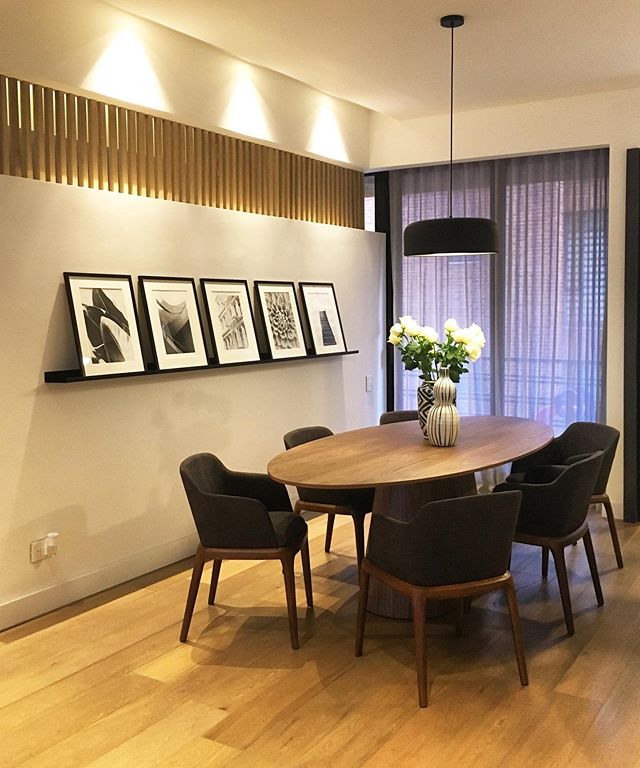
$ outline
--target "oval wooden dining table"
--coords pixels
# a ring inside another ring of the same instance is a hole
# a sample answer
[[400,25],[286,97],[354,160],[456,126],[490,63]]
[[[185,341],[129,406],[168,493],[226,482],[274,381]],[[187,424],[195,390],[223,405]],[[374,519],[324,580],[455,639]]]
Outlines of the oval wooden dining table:
[[[297,487],[348,488],[375,487],[373,514],[383,514],[402,520],[409,520],[421,506],[430,501],[477,493],[474,472],[505,464],[533,453],[551,441],[553,434],[551,427],[529,419],[495,416],[461,417],[460,430],[456,444],[446,448],[432,446],[424,438],[416,420],[371,427],[340,433],[301,445],[277,455],[269,462],[267,472],[274,480]],[[406,598],[381,584],[372,582],[368,608],[375,613],[396,618],[410,618],[410,607]]]

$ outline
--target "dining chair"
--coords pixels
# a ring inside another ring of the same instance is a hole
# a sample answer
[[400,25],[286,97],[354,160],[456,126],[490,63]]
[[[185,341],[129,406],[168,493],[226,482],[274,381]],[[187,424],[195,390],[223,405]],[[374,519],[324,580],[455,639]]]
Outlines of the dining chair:
[[463,497],[431,502],[423,506],[408,523],[378,514],[372,516],[367,553],[361,567],[355,654],[362,656],[367,603],[370,578],[377,579],[410,599],[412,605],[419,706],[427,706],[427,670],[425,621],[427,601],[463,598],[500,590],[505,593],[509,612],[513,639],[521,684],[528,685],[525,653],[513,580],[508,568],[512,541],[522,493],[511,493]]
[[381,414],[379,424],[381,425],[406,421],[418,420],[418,410],[396,410],[394,411],[388,411]]
[[293,512],[286,488],[263,474],[231,471],[215,456],[209,453],[199,453],[186,458],[180,465],[181,476],[200,541],[196,553],[180,636],[180,642],[186,642],[204,565],[207,560],[213,558],[213,565],[208,604],[214,605],[222,561],[227,559],[256,560],[277,559],[281,561],[285,587],[291,643],[293,649],[299,648],[294,573],[294,558],[299,551],[301,555],[307,606],[313,606],[309,553],[306,521]]
[[542,465],[534,467],[525,473],[522,482],[505,482],[496,486],[493,491],[494,495],[519,489],[523,495],[514,538],[515,542],[542,547],[553,554],[567,632],[571,636],[575,633],[564,548],[583,539],[598,606],[604,605],[604,601],[587,516],[590,499],[597,481],[604,455],[604,451],[598,451],[567,465]]
[[[590,422],[575,422],[567,427],[565,431],[548,445],[531,455],[512,463],[511,474],[507,479],[512,482],[520,482],[527,471],[537,466],[544,465],[568,464],[594,451],[604,451],[601,468],[589,504],[603,504],[609,528],[618,568],[623,568],[624,565],[611,502],[606,490],[620,434],[618,430],[608,425]],[[543,550],[543,574],[546,578],[548,570],[548,550]]]
[[[350,489],[305,488],[297,487],[298,497],[293,511],[299,514],[304,510],[328,514],[325,541],[325,552],[330,552],[335,515],[349,515],[353,520],[358,568],[360,568],[364,555],[365,545],[364,521],[367,514],[371,512],[374,496],[374,488]],[[285,434],[283,440],[287,450],[312,441],[333,435],[333,431],[323,426],[311,426],[294,429]]]

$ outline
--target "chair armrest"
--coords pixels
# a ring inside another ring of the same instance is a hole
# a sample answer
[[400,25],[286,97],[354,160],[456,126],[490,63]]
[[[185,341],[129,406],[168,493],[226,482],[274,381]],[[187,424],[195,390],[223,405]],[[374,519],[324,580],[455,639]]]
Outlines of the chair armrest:
[[229,471],[225,485],[225,491],[231,495],[247,497],[260,501],[270,511],[292,511],[291,502],[287,491],[284,485],[273,480],[267,474]]
[[403,570],[402,565],[407,561],[407,537],[410,532],[410,523],[402,521],[379,514],[372,515],[366,556],[371,562],[389,572],[396,575]]
[[[552,483],[568,468],[564,465],[553,464],[551,465],[541,465],[533,467],[526,472],[521,480],[515,480],[516,483],[520,482],[526,484],[544,485]],[[506,482],[515,482],[508,479]]]
[[554,438],[550,443],[534,453],[512,462],[511,473],[523,473],[528,471],[534,467],[541,465],[552,465],[561,463],[561,453],[557,438]]

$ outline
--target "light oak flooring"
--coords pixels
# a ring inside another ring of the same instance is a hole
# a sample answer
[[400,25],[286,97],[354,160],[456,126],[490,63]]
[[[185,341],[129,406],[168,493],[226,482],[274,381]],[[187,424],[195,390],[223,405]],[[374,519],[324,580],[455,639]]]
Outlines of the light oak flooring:
[[593,513],[590,519],[606,603],[597,608],[582,545],[567,550],[576,627],[575,637],[567,638],[553,566],[547,583],[540,578],[540,549],[515,545],[512,565],[522,616],[530,679],[529,688],[520,687],[504,602],[496,594],[475,603],[466,618],[464,636],[457,639],[447,616],[428,622],[429,707],[418,709],[411,623],[368,616],[363,658],[355,658],[353,649],[357,593],[354,545],[350,520],[337,520],[332,554],[323,553],[324,517],[309,521],[315,609],[306,611],[299,560],[297,583],[302,648],[290,649],[282,576],[277,562],[224,562],[216,607],[208,608],[203,583],[187,646],[177,642],[191,564],[185,561],[0,634],[0,766],[122,768],[220,766],[440,767],[544,766],[636,768],[640,763],[640,527],[619,525],[626,568],[617,570],[605,521]]

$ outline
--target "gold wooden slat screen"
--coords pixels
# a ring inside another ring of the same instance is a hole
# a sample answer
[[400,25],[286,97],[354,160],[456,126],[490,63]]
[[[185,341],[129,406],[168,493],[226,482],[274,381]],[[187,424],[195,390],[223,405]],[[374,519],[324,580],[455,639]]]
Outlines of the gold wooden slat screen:
[[155,198],[358,228],[364,228],[364,207],[363,174],[357,171],[251,142],[178,123],[170,120],[0,75],[0,173],[21,177]]

